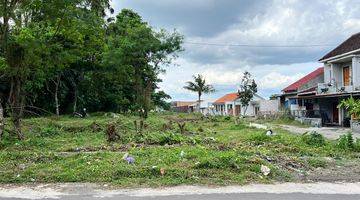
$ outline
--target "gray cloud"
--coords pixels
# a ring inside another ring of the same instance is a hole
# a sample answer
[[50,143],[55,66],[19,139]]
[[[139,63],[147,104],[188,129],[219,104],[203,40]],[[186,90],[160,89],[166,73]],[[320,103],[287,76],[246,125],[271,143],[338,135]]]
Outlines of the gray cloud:
[[125,7],[129,7],[140,13],[141,15],[155,27],[165,27],[169,29],[177,28],[183,31],[188,35],[194,36],[207,37],[214,36],[235,23],[241,22],[242,19],[253,17],[261,12],[262,8],[267,5],[271,1],[257,0],[226,0],[222,1],[216,0],[138,0],[124,0],[117,3],[117,8],[118,10]]
[[[158,28],[177,29],[186,36],[186,42],[194,42],[218,44],[282,45],[339,44],[349,36],[360,31],[360,4],[358,0],[263,0],[141,0],[114,0],[115,6],[118,12],[122,8],[131,8],[138,12],[153,26]],[[304,75],[320,66],[316,61],[334,47],[326,46],[306,48],[259,48],[203,45],[186,44],[184,44],[186,51],[181,54],[179,63],[181,67],[168,69],[168,74],[163,76],[164,81],[163,88],[176,99],[190,98],[195,96],[181,89],[183,83],[191,78],[192,74],[198,73],[207,74],[211,82],[220,89],[216,95],[231,89],[236,90],[236,78],[232,84],[220,78],[229,80],[228,76],[219,76],[222,74],[229,74],[233,73],[237,75],[242,71],[247,70],[254,74],[260,83],[264,79],[269,82],[268,74],[283,78],[287,82],[280,82],[274,79],[273,88],[260,88],[260,93],[267,95],[280,90],[300,75]],[[219,77],[214,76],[218,72]]]

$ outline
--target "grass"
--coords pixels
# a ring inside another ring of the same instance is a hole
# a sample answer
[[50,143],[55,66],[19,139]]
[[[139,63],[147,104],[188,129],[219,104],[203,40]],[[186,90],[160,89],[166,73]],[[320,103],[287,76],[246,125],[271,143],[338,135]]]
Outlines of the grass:
[[[65,116],[58,118],[33,118],[24,120],[23,130],[26,135],[25,141],[19,141],[6,135],[0,143],[0,183],[17,183],[86,182],[109,183],[125,187],[146,186],[150,187],[186,184],[227,185],[233,184],[264,183],[294,181],[296,177],[293,170],[294,166],[301,171],[305,171],[320,167],[326,168],[327,164],[323,158],[330,157],[337,160],[342,159],[356,159],[360,155],[355,148],[349,149],[340,148],[336,142],[319,139],[319,137],[293,135],[283,130],[277,130],[277,136],[266,136],[263,130],[248,127],[245,121],[235,126],[234,120],[222,117],[205,118],[194,114],[181,114],[165,113],[163,114],[152,114],[145,122],[145,130],[141,133],[137,133],[133,124],[137,117],[126,115],[120,115],[114,116],[102,114],[97,114],[85,119],[74,118]],[[115,125],[120,138],[117,142],[108,143],[105,133],[106,126],[111,123]],[[135,164],[130,165],[122,159],[125,152],[135,158]],[[180,134],[176,121],[186,122],[186,134]],[[271,170],[270,175],[265,176],[260,172],[261,165],[267,165]]]
[[[301,123],[301,122],[288,117],[279,117],[281,118],[271,119],[273,118],[263,119],[257,119],[256,122],[259,123],[263,124],[278,125],[288,125],[297,127],[301,128],[305,128],[312,127],[308,124]],[[248,120],[251,121],[253,120]]]

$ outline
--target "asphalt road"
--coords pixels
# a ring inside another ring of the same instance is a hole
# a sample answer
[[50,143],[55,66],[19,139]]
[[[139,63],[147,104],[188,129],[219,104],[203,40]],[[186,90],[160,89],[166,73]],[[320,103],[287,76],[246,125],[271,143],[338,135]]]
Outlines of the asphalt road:
[[106,185],[101,185],[81,183],[64,184],[60,184],[30,185],[0,185],[0,200],[7,200],[20,199],[25,200],[29,199],[33,200],[48,199],[73,200],[93,200],[97,199],[110,200],[202,200],[292,200],[360,200],[360,183],[311,183],[307,184],[295,183],[289,183],[270,185],[253,185],[239,186],[217,187],[191,186],[181,186],[165,188],[149,188],[127,189],[116,188]]
[[[355,195],[317,194],[306,194],[300,193],[280,194],[258,193],[243,193],[241,194],[217,194],[195,195],[189,195],[167,196],[159,197],[155,196],[147,197],[133,197],[121,195],[116,195],[109,197],[105,197],[101,198],[90,195],[82,194],[84,195],[68,196],[60,197],[59,200],[93,200],[97,199],[110,200],[167,200],[360,200],[360,195]],[[8,200],[19,199],[21,198],[0,198],[2,200]]]

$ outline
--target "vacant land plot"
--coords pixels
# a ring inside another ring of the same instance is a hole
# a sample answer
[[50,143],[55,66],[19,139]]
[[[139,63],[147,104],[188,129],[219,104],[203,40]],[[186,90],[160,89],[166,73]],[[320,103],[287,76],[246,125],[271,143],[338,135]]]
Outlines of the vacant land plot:
[[[6,135],[0,143],[0,183],[17,183],[84,182],[109,183],[124,187],[139,186],[157,186],[187,184],[228,185],[233,184],[262,183],[317,180],[334,181],[342,180],[351,181],[360,181],[360,176],[357,172],[360,168],[358,159],[360,155],[358,142],[352,141],[350,137],[345,137],[338,141],[329,141],[316,134],[301,135],[294,135],[282,130],[275,130],[276,135],[266,136],[265,130],[248,127],[247,122],[241,121],[237,125],[231,117],[216,117],[206,118],[199,115],[189,114],[151,114],[149,118],[142,123],[137,117],[133,116],[100,113],[84,119],[68,117],[52,118],[34,118],[24,120],[24,131],[27,140],[21,141],[13,139]],[[118,136],[114,142],[109,142],[106,134],[112,126]],[[123,159],[126,153],[131,157],[127,161]],[[333,174],[341,174],[341,176],[327,176]]]

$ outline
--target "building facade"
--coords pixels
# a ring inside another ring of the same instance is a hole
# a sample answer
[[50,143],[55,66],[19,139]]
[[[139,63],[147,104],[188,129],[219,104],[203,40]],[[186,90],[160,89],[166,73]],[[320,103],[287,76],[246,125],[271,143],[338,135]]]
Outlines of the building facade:
[[352,36],[333,50],[321,58],[319,62],[323,63],[324,67],[316,70],[283,90],[283,94],[281,95],[282,105],[290,110],[294,116],[303,121],[307,121],[314,125],[323,126],[339,126],[350,127],[352,124],[352,116],[349,116],[346,110],[338,106],[341,101],[350,97],[359,98],[360,96],[360,33],[359,33]]

